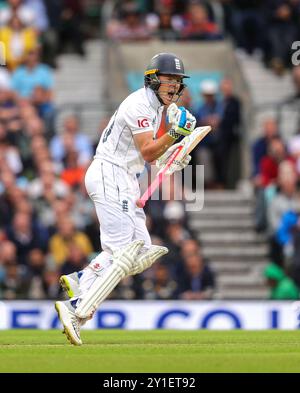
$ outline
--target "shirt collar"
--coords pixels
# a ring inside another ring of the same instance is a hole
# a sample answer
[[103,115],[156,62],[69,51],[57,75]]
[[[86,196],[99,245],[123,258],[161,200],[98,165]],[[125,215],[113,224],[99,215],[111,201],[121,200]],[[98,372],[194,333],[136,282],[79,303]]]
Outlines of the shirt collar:
[[160,109],[164,107],[164,105],[160,103],[160,102],[156,96],[153,90],[149,88],[145,87],[144,87],[146,95],[151,106],[156,110]]

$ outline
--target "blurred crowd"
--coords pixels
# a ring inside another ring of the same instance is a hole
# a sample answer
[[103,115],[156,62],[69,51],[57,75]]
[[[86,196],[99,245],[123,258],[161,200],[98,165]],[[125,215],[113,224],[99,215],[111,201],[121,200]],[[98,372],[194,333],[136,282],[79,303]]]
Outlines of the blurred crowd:
[[[8,0],[6,1],[0,0],[0,40],[2,45],[1,49],[5,51],[5,59],[6,65],[9,71],[13,72],[22,64],[28,52],[40,46],[42,61],[54,68],[57,66],[56,59],[58,55],[67,51],[72,51],[84,56],[84,47],[83,43],[85,38],[92,34],[93,28],[86,29],[87,23],[93,25],[93,18],[88,15],[92,9],[91,1],[71,0]],[[99,0],[93,3],[97,3],[98,10],[102,2]]]
[[239,153],[240,149],[242,122],[242,106],[240,98],[235,93],[231,79],[226,77],[219,83],[212,79],[205,79],[200,82],[199,89],[199,101],[192,105],[191,96],[187,87],[178,104],[184,106],[195,115],[197,122],[196,126],[200,126],[210,125],[213,130],[191,153],[192,158],[191,165],[205,165],[204,179],[205,187],[209,189],[215,189],[234,188],[240,175],[239,171],[236,168],[236,164],[240,159]]
[[[86,193],[84,182],[84,174],[93,156],[97,141],[93,141],[86,135],[76,114],[70,114],[63,119],[62,129],[57,129],[55,119],[56,111],[54,91],[56,56],[63,52],[72,50],[80,56],[84,56],[84,43],[80,29],[80,1],[32,1],[10,0],[0,4],[0,39],[5,47],[7,65],[0,68],[0,299],[55,299],[63,296],[59,283],[59,276],[83,269],[95,255],[101,251],[98,222],[93,205]],[[201,246],[189,230],[183,205],[175,201],[161,202],[152,210],[150,203],[147,220],[154,243],[168,245],[170,254],[142,276],[130,277],[121,283],[111,297],[129,299],[203,299],[212,297],[215,286],[215,277],[201,251]]]
[[126,0],[124,1],[117,1],[112,19],[107,23],[107,35],[111,40],[126,41],[131,41],[156,39],[167,40],[198,40],[213,41],[228,38],[232,39],[236,46],[245,50],[250,54],[257,52],[261,55],[266,66],[271,68],[276,74],[281,75],[285,69],[291,67],[291,44],[300,39],[300,0],[191,0],[187,1],[181,0]]
[[[258,232],[266,234],[269,242],[271,264],[265,269],[265,275],[269,280],[272,275],[270,285],[272,289],[280,287],[281,280],[290,280],[290,298],[297,298],[294,287],[299,293],[300,283],[300,168],[300,135],[299,130],[295,129],[293,135],[287,138],[282,132],[277,118],[271,117],[266,117],[262,124],[261,136],[254,141],[252,147],[252,179],[256,195],[256,205],[255,214],[256,228]],[[295,91],[287,101],[291,103],[299,103],[300,83],[300,65],[292,68],[292,75]]]
[[90,231],[99,230],[93,228],[93,209],[87,200],[82,181],[85,169],[93,154],[92,142],[79,129],[79,120],[74,115],[64,119],[63,130],[58,134],[55,125],[54,70],[57,66],[56,59],[59,54],[71,51],[84,57],[84,32],[82,27],[87,17],[86,11],[91,8],[84,8],[82,2],[78,0],[49,1],[45,0],[9,0],[0,2],[0,30],[1,52],[0,83],[0,297],[6,299],[56,297],[59,291],[57,281],[63,265],[70,259],[78,263],[95,250],[99,250],[99,236],[92,236],[93,242],[83,230]]

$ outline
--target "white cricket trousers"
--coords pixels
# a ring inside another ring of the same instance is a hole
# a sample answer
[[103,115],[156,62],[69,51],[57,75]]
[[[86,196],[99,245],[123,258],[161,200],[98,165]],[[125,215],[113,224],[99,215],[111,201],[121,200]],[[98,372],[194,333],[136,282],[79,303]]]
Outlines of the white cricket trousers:
[[112,263],[112,253],[116,250],[125,246],[137,239],[144,240],[145,244],[144,247],[149,248],[151,244],[151,239],[146,226],[146,217],[142,208],[136,207],[136,202],[140,195],[140,191],[138,181],[136,176],[129,173],[125,169],[103,160],[99,159],[94,159],[87,171],[85,177],[85,183],[88,194],[94,203],[100,226],[100,238],[101,246],[103,251],[90,262],[89,266],[85,268],[79,282],[80,294],[79,298],[82,299],[98,276],[102,276]]
[[136,206],[136,202],[140,195],[140,190],[138,181],[136,176],[128,172],[127,170],[102,159],[95,158],[87,170],[85,178],[85,183],[88,194],[94,203],[100,226],[100,240],[102,249],[110,254],[116,250],[125,246],[137,239],[144,240],[146,249],[150,247],[151,241],[146,225],[146,217],[143,209]]

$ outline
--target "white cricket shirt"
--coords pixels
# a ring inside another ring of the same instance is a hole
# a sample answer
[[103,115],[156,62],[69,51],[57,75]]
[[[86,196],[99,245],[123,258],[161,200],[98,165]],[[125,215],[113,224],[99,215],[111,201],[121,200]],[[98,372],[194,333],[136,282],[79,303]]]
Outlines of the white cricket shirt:
[[144,87],[131,94],[124,100],[111,118],[107,126],[103,132],[96,150],[95,158],[100,158],[127,169],[133,173],[141,173],[144,168],[145,162],[140,152],[136,146],[133,139],[133,135],[145,132],[153,131],[153,138],[155,138],[161,122],[163,107],[152,90]]

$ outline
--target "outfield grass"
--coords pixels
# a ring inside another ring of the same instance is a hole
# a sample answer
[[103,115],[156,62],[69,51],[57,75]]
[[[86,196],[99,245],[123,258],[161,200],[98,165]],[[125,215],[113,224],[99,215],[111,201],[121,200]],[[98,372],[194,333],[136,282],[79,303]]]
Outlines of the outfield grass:
[[8,331],[0,331],[0,372],[112,372],[236,372],[300,372],[300,331],[210,331],[206,330],[192,331],[163,330],[145,331],[103,330],[82,332],[83,346],[79,347],[71,346],[58,330],[45,331],[31,330],[12,330]]

